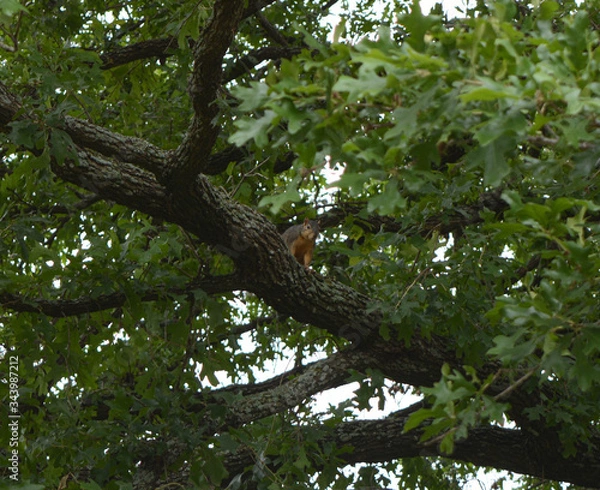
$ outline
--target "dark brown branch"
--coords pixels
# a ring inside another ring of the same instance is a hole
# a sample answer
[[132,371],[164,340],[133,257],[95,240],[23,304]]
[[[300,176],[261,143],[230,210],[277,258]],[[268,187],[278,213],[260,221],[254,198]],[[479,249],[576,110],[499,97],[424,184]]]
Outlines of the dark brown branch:
[[[132,62],[150,58],[164,58],[171,55],[170,51],[177,47],[177,42],[175,38],[170,37],[155,40],[145,41],[128,46],[116,49],[107,54],[101,55],[102,65],[102,69],[109,69]],[[244,74],[261,62],[271,59],[276,59],[289,58],[301,51],[300,48],[266,47],[252,52],[236,61],[231,67],[227,69],[223,77],[224,82],[230,81]]]
[[[117,48],[111,51],[101,54],[100,57],[102,64],[101,69],[109,69],[129,63],[146,59],[156,58],[163,59],[171,56],[172,52],[178,49],[178,43],[176,37],[170,36],[164,38],[142,41],[126,46]],[[254,14],[275,1],[273,0],[259,0],[261,1],[250,2],[248,6],[242,14],[242,18],[246,18]],[[193,47],[194,43],[190,41],[190,46]]]
[[21,107],[21,105],[17,97],[12,94],[12,93],[4,83],[0,81],[0,130],[6,131],[6,127],[16,116]]
[[[16,294],[4,292],[0,294],[0,303],[3,307],[14,311],[40,313],[50,317],[64,317],[81,315],[120,307],[124,305],[127,300],[125,293],[117,292],[100,296],[96,298],[85,297],[69,300],[62,299],[52,300],[27,298]],[[176,288],[169,290],[152,290],[140,294],[142,302],[154,301],[166,295],[182,295],[200,288],[208,294],[216,294],[228,292],[241,288],[243,283],[235,274],[226,276],[213,276],[194,281],[182,288]]]
[[328,0],[321,8],[321,9],[323,12],[327,12],[332,6],[336,4],[339,0]]
[[108,157],[113,157],[122,162],[127,162],[135,164],[142,168],[149,170],[155,173],[164,167],[168,153],[142,139],[123,135],[106,129],[83,120],[67,116],[64,120],[64,129],[78,146],[96,151]]
[[178,47],[176,38],[172,37],[143,41],[123,47],[120,47],[100,56],[102,62],[101,69],[109,69],[135,61],[151,58],[165,58],[171,54],[170,50],[174,50]]
[[206,166],[203,170],[203,173],[207,175],[216,175],[225,171],[230,163],[242,161],[247,155],[246,149],[235,146],[230,146],[219,152],[211,155]]
[[[357,221],[356,225],[361,227],[370,234],[381,230],[392,233],[430,235],[434,230],[445,236],[452,233],[460,235],[466,227],[483,222],[482,211],[487,209],[500,215],[510,207],[501,197],[501,189],[483,193],[476,203],[464,205],[427,219],[416,229],[407,229],[402,222],[392,217],[375,215]],[[324,227],[337,226],[349,215],[358,215],[364,209],[364,203],[341,203],[320,217]]]
[[287,39],[281,34],[277,28],[276,29],[261,12],[257,12],[256,17],[261,26],[267,35],[269,37],[278,44],[282,46],[288,46],[289,44]]
[[219,128],[214,122],[219,110],[216,101],[218,92],[221,86],[223,58],[233,39],[244,11],[244,0],[217,0],[214,5],[212,16],[203,30],[200,41],[194,46],[194,65],[188,87],[195,115],[194,119],[182,143],[173,156],[160,180],[166,183],[168,187],[178,192],[182,187],[186,187],[204,168],[216,140]]
[[226,70],[223,77],[223,81],[227,82],[237,78],[242,75],[248,72],[257,65],[267,60],[273,60],[288,59],[300,53],[302,49],[301,48],[279,47],[274,46],[272,47],[265,47],[252,52],[236,61],[233,65]]
[[247,18],[266,7],[276,2],[273,0],[251,0],[248,4],[247,8],[243,11],[243,18]]
[[[436,447],[426,447],[419,442],[421,433],[417,431],[404,432],[407,415],[413,408],[397,412],[382,420],[367,420],[344,422],[332,428],[324,425],[300,428],[300,431],[310,431],[311,435],[322,434],[318,444],[322,447],[349,447],[353,450],[339,455],[340,464],[377,463],[406,458],[431,457],[449,457],[484,467],[492,467],[552,480],[563,481],[589,488],[600,488],[600,461],[597,457],[600,441],[594,440],[595,451],[569,458],[563,456],[559,447],[548,443],[541,437],[534,437],[520,430],[489,426],[472,429],[467,440],[457,441],[453,455],[445,455]],[[225,455],[223,460],[230,476],[242,474],[256,463],[256,454],[242,447],[237,453]],[[189,470],[188,465],[169,475],[168,480],[159,482],[164,485],[187,477]],[[320,469],[320,462],[314,460],[315,469]],[[271,470],[276,471],[277,467],[272,465]]]

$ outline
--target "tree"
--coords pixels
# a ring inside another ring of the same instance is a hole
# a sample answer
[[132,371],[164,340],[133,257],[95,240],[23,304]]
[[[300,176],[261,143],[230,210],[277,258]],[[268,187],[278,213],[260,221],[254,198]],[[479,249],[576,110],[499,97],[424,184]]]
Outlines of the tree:
[[[600,489],[600,278],[599,11],[592,1],[480,2],[458,19],[447,20],[439,6],[427,16],[414,4],[361,0],[352,6],[339,2],[345,18],[333,31],[325,19],[336,2],[256,1],[104,3],[93,0],[53,0],[25,3],[2,1],[0,116],[3,161],[0,171],[0,283],[2,366],[3,476],[9,484],[33,484],[29,488],[422,488],[458,488],[484,467],[509,471],[495,485],[510,479],[521,488],[559,488],[559,482]],[[293,260],[279,234],[306,217],[320,219],[321,235],[311,272]],[[312,402],[319,393],[353,383],[354,395],[318,411]],[[390,408],[399,393],[414,394],[415,403]],[[356,417],[376,405],[389,407],[386,416]]]

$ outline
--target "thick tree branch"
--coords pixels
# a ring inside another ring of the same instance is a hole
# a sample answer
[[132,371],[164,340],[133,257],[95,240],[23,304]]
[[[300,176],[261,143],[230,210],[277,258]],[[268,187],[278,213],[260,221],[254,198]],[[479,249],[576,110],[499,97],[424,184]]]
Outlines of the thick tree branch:
[[[565,458],[560,447],[544,439],[516,429],[507,429],[491,426],[472,429],[467,439],[457,443],[452,458],[470,462],[480,466],[490,466],[520,473],[568,482],[593,488],[600,488],[600,461],[597,457],[600,448],[598,439],[594,442],[596,450],[569,458]],[[424,447],[419,442],[420,433],[416,430],[404,434],[405,416],[390,415],[386,420],[349,422],[336,427],[333,438],[339,443],[345,443],[353,447],[354,451],[344,457],[348,463],[389,461],[390,458],[402,458],[424,456],[447,456],[435,447]]]
[[[169,152],[161,149],[140,138],[128,136],[113,132],[105,128],[77,118],[67,116],[64,121],[64,129],[78,146],[98,152],[107,157],[115,158],[120,161],[134,164],[157,175],[163,172],[169,158]],[[235,146],[231,146],[209,156],[204,172],[208,175],[216,175],[226,170],[229,163],[241,161],[247,154],[246,149]]]
[[[508,429],[492,426],[475,428],[471,430],[467,439],[456,443],[453,455],[446,455],[436,447],[426,446],[419,442],[422,432],[414,430],[405,434],[404,429],[407,418],[406,410],[392,414],[383,420],[363,420],[342,423],[333,428],[324,425],[307,427],[300,430],[323,434],[318,444],[324,447],[332,444],[339,448],[350,447],[351,451],[339,455],[342,464],[371,463],[388,462],[392,460],[427,456],[436,457],[449,457],[485,467],[492,467],[553,480],[564,481],[589,488],[600,488],[600,461],[597,457],[600,441],[594,440],[595,451],[569,458],[563,456],[559,447],[548,443],[543,439],[516,429]],[[224,464],[230,474],[227,482],[256,464],[256,455],[241,447],[236,453],[224,456]],[[184,467],[160,483],[164,484],[186,478],[190,467]]]
[[5,131],[7,126],[16,116],[21,107],[21,105],[18,99],[8,88],[4,83],[0,81],[0,130]]
[[170,37],[143,41],[126,46],[117,48],[100,56],[102,63],[101,69],[109,69],[135,61],[151,58],[164,58],[170,55],[170,49],[174,50],[178,48],[177,39],[171,36]]
[[275,385],[271,382],[263,386],[263,390],[243,398],[231,408],[223,426],[217,430],[223,430],[229,427],[240,427],[252,421],[285,411],[305,402],[311,396],[329,389],[347,384],[350,370],[356,370],[360,371],[366,368],[372,360],[368,354],[356,351],[342,351],[334,354],[305,368],[302,373],[284,383]]
[[161,178],[171,189],[176,190],[186,186],[206,165],[219,130],[215,120],[219,110],[216,101],[218,91],[221,87],[223,58],[233,39],[244,11],[244,0],[217,0],[214,5],[213,14],[194,49],[194,65],[188,87],[195,115],[192,123],[182,143],[175,153]]
[[110,131],[105,128],[74,117],[67,116],[64,120],[64,129],[76,144],[82,147],[96,151],[108,157],[113,157],[122,162],[128,162],[155,173],[159,172],[164,166],[167,159],[168,152],[164,151],[142,139],[123,135]]

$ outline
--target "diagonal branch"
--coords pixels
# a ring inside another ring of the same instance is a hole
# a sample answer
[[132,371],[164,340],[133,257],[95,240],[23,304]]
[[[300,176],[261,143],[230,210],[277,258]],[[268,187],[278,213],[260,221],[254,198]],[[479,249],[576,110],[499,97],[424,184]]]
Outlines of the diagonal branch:
[[[63,130],[67,132],[75,144],[81,147],[95,151],[105,156],[136,165],[155,174],[160,174],[164,169],[169,157],[169,152],[161,149],[149,143],[143,139],[124,135],[112,131],[84,120],[68,116],[64,120]],[[219,152],[209,156],[204,172],[208,175],[213,175],[223,172],[231,162],[240,162],[247,154],[247,150],[236,146],[230,146]]]
[[223,81],[226,82],[233,80],[248,72],[257,65],[267,60],[273,60],[288,59],[298,54],[302,51],[302,48],[294,47],[284,47],[268,46],[270,47],[261,48],[250,53],[240,58],[226,70],[223,76]]
[[325,359],[315,362],[304,368],[300,374],[290,379],[290,372],[284,377],[278,376],[272,380],[260,384],[258,392],[244,397],[231,407],[224,423],[218,430],[223,430],[229,427],[240,427],[251,422],[292,408],[303,403],[311,396],[333,388],[347,384],[350,371],[355,370],[361,371],[371,364],[372,360],[368,354],[354,350],[347,350],[330,355]]
[[113,132],[105,128],[77,118],[67,116],[64,120],[64,129],[78,146],[96,151],[108,157],[113,157],[122,162],[129,162],[156,173],[164,167],[168,153],[140,138],[128,136]]
[[[200,425],[205,433],[213,434],[227,430],[232,427],[237,428],[249,423],[293,408],[304,402],[312,396],[327,390],[347,384],[350,370],[364,370],[372,360],[367,354],[354,351],[344,351],[333,354],[326,358],[288,371],[262,382],[242,385],[231,385],[217,390],[197,392],[186,409],[189,413],[201,413],[203,418]],[[83,403],[87,407],[95,406],[98,410],[98,420],[109,417],[107,402],[114,400],[114,394],[102,391],[86,398]],[[226,410],[221,418],[215,418],[215,414],[204,412],[206,405],[215,403],[222,405]]]

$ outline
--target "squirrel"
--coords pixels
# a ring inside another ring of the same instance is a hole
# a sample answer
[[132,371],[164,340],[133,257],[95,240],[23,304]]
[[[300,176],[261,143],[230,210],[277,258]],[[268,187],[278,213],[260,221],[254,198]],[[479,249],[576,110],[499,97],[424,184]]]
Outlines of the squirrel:
[[297,261],[308,270],[312,258],[316,240],[319,233],[319,226],[318,221],[306,219],[303,224],[292,226],[282,234],[282,238]]

